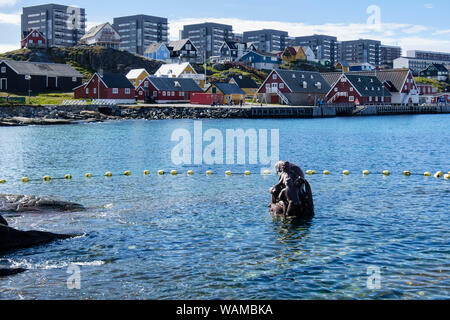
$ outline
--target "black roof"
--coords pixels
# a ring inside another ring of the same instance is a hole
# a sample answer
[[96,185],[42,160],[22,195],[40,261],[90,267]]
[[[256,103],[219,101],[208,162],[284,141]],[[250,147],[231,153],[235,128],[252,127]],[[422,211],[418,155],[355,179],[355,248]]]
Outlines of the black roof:
[[[275,70],[293,93],[328,93],[331,88],[327,81],[323,78],[321,74],[317,72],[303,71],[281,70]],[[304,86],[304,82],[306,82],[306,86]]]
[[356,89],[362,96],[392,96],[391,94],[380,81],[377,77],[373,76],[366,76],[350,74],[344,74],[347,78]]
[[241,89],[237,86],[238,85],[232,83],[228,83],[212,82],[212,84],[216,86],[222,93],[226,95],[233,94],[239,94],[243,95],[246,93]]
[[197,83],[193,79],[189,78],[178,78],[156,77],[152,76],[147,78],[158,90],[163,91],[172,91],[195,92],[201,92],[203,91]]
[[125,75],[113,73],[103,73],[103,75],[98,74],[102,80],[108,88],[130,88],[134,89],[134,87],[131,83],[126,77]]
[[255,81],[249,77],[248,77],[240,75],[238,76],[233,76],[232,78],[240,88],[259,88],[259,87]]

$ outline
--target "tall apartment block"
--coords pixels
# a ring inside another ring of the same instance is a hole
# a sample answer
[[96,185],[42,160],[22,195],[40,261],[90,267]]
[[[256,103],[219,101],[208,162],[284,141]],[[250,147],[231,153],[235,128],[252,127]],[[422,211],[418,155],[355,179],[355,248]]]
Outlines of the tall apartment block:
[[317,60],[329,60],[333,66],[340,60],[339,53],[339,48],[338,44],[337,37],[330,36],[324,35],[314,35],[310,36],[295,37],[294,41],[294,46],[308,46],[312,49],[316,56]]
[[119,48],[136,54],[143,55],[147,47],[153,43],[164,42],[168,42],[168,19],[166,18],[144,15],[135,15],[131,16],[117,17],[113,19],[113,25],[120,35],[122,40]]
[[289,37],[288,32],[276,30],[268,29],[261,30],[244,32],[243,37],[244,42],[252,42],[259,51],[266,52],[276,52],[283,51],[288,45],[288,41]]
[[22,37],[27,34],[33,29],[39,30],[46,38],[49,47],[56,46],[56,47],[75,46],[85,33],[86,29],[86,16],[85,9],[77,7],[54,4],[45,4],[36,6],[24,7],[21,17],[21,33]]
[[202,58],[206,55],[206,60],[212,56],[216,56],[220,55],[220,48],[224,41],[231,41],[233,38],[233,27],[230,25],[206,22],[201,24],[187,25],[184,26],[182,32],[182,39],[190,39],[191,41],[197,49],[197,55]]
[[402,51],[401,47],[395,46],[393,46],[381,45],[381,63],[379,64],[392,67],[393,65],[394,60],[402,56]]
[[365,39],[358,39],[360,40],[346,41],[341,41],[341,60],[345,61],[349,63],[369,63],[375,66],[381,66],[381,43],[380,41]]

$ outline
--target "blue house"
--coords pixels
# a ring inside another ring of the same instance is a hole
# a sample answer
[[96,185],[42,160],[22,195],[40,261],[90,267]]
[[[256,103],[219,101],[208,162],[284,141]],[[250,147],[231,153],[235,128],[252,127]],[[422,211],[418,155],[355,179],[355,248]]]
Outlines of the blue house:
[[171,56],[170,50],[168,48],[166,44],[167,43],[156,43],[148,46],[144,53],[144,57],[150,59],[165,61],[170,60]]
[[280,57],[276,54],[268,53],[264,53],[252,51],[243,55],[239,60],[240,61],[251,66],[256,69],[263,69],[268,70],[277,69],[280,63]]

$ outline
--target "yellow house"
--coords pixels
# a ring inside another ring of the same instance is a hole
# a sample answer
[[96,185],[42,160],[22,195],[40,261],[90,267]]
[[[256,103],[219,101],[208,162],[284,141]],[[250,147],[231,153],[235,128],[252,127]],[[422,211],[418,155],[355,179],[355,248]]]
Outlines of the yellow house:
[[236,105],[238,105],[242,102],[245,102],[245,92],[239,88],[236,84],[232,83],[226,83],[212,82],[206,91],[206,93],[213,94],[224,95],[224,104],[228,104],[231,102]]
[[306,61],[307,57],[302,47],[300,46],[295,46],[291,47],[286,47],[284,51],[282,53],[282,59],[284,63],[289,63],[299,61]]
[[133,69],[129,71],[129,72],[126,76],[129,81],[136,87],[138,87],[144,79],[151,75],[144,69]]
[[350,66],[347,62],[343,61],[342,62],[338,62],[335,66],[335,69],[344,72],[342,73],[346,73],[350,71]]
[[185,62],[183,63],[164,64],[156,71],[155,76],[158,77],[181,78],[190,78],[197,82],[198,85],[203,89],[205,85],[205,75],[201,74],[198,74],[189,62]]
[[229,83],[236,84],[239,88],[245,92],[246,96],[246,98],[254,98],[254,97],[257,92],[259,88],[258,84],[252,79],[248,77],[240,75],[239,76],[235,76],[230,79]]

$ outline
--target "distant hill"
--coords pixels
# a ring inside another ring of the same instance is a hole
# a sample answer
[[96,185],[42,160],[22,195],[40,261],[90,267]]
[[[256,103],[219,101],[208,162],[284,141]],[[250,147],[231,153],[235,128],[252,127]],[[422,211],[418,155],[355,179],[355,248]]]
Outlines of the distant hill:
[[101,69],[107,72],[126,74],[129,70],[137,68],[145,68],[149,73],[153,74],[162,64],[162,62],[147,59],[143,57],[124,51],[120,51],[108,48],[98,47],[77,46],[77,47],[54,48],[40,49],[21,49],[2,54],[0,54],[0,59],[6,59],[22,61],[41,62],[64,63],[69,64],[83,74],[84,79],[88,79],[95,72]]

